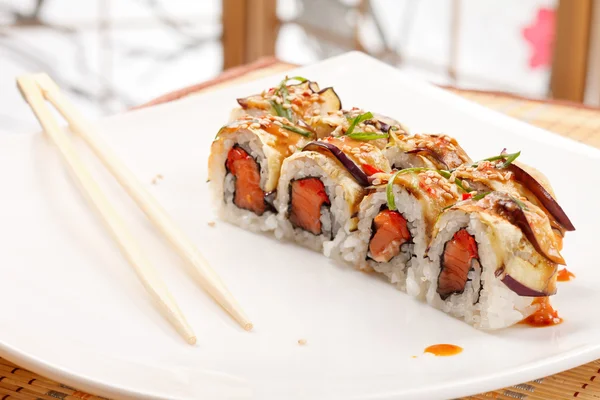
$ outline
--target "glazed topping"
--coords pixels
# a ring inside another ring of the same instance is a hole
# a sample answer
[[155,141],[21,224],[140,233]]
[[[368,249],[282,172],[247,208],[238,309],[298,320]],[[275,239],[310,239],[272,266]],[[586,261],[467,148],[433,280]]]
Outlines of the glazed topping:
[[546,211],[551,220],[552,226],[561,230],[575,230],[574,226],[560,205],[543,185],[521,166],[513,163],[521,152],[510,154],[503,154],[483,160],[472,165],[464,165],[457,168],[453,171],[453,175],[469,182],[473,185],[483,186],[489,190],[498,190],[512,193],[524,197]]
[[413,154],[417,154],[428,160],[430,165],[436,169],[449,170],[457,167],[465,163],[470,163],[471,160],[466,153],[458,144],[456,140],[447,135],[425,134],[416,134],[412,136],[399,138],[393,142],[405,152]]
[[439,173],[443,171],[432,170],[425,168],[409,168],[397,171],[392,175],[387,177],[383,176],[378,176],[378,180],[387,180],[386,189],[387,205],[390,210],[396,210],[396,206],[393,191],[393,185],[397,183],[409,188],[411,188],[411,192],[418,198],[436,199],[436,203],[442,208],[451,206],[458,200],[458,196],[457,192],[448,181]]
[[249,129],[263,136],[266,143],[279,152],[283,157],[287,157],[295,152],[306,143],[304,139],[311,136],[311,132],[291,123],[287,119],[270,115],[260,117],[244,116],[229,124],[221,128],[217,135],[216,140],[225,139],[231,134],[244,129]]
[[412,168],[398,171],[393,174],[376,174],[372,176],[372,181],[374,185],[386,184],[386,191],[387,205],[388,209],[393,210],[397,209],[395,202],[393,189],[395,184],[403,186],[419,200],[421,204],[423,214],[423,220],[427,233],[432,230],[436,220],[441,212],[446,208],[450,207],[458,201],[459,195],[455,186],[436,171],[423,168]]
[[308,122],[317,132],[317,137],[322,138],[328,136],[347,136],[353,139],[361,141],[371,142],[382,150],[387,145],[390,135],[405,135],[406,133],[400,123],[390,118],[355,108],[347,111],[339,111],[326,116],[315,116]]
[[307,120],[313,116],[318,115],[326,115],[341,109],[341,103],[339,98],[332,87],[321,90],[316,82],[312,82],[302,77],[297,76],[295,77],[287,77],[281,81],[279,85],[263,92],[259,95],[250,96],[245,98],[238,99],[238,102],[243,109],[248,110],[260,111],[284,118],[295,123],[300,120]]
[[363,169],[363,166],[368,165],[382,172],[390,172],[391,170],[389,163],[383,154],[377,147],[370,143],[354,140],[346,136],[340,137],[329,137],[320,140],[332,144],[339,148],[359,166]]
[[552,262],[564,265],[565,262],[561,255],[559,250],[560,246],[553,232],[546,214],[539,208],[524,198],[517,198],[509,194],[502,192],[493,192],[488,194],[480,200],[469,200],[459,203],[454,207],[463,208],[472,208],[486,211],[507,220],[512,224],[518,227],[533,246],[540,254]]
[[370,186],[370,181],[369,177],[374,174],[390,171],[389,162],[378,148],[369,144],[351,139],[345,136],[340,137],[327,137],[320,140],[309,142],[301,151],[315,151],[323,154],[329,157],[332,156],[338,160],[341,164],[356,180],[361,186]]

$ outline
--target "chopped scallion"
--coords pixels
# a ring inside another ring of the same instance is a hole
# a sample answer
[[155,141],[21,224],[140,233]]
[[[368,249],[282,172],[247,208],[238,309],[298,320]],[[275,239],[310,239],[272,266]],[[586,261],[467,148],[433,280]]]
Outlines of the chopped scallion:
[[349,127],[346,132],[346,135],[350,135],[358,124],[362,122],[373,118],[373,114],[370,112],[366,112],[366,113],[359,115],[353,119]]
[[282,128],[301,135],[306,137],[310,137],[311,135],[312,134],[308,131],[303,130],[291,125],[282,124]]
[[366,140],[375,140],[384,138],[388,138],[390,136],[386,133],[381,133],[359,132],[352,132],[354,133],[347,134],[347,136],[353,139],[365,141]]

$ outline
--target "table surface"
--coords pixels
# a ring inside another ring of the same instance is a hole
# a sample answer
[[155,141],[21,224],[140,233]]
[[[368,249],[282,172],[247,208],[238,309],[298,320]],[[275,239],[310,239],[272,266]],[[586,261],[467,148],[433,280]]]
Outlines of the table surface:
[[[507,94],[446,88],[471,100],[508,115],[573,139],[600,148],[600,108],[586,107],[576,103],[534,100]],[[532,400],[561,399],[600,399],[600,360],[548,377],[491,392],[470,397],[470,399],[509,399]],[[31,371],[25,370],[5,359],[0,358],[0,400],[49,400],[56,399],[73,400],[77,399],[96,400],[102,398],[79,391],[75,388],[50,380]],[[213,80],[188,87],[169,93],[140,106],[145,107],[175,100],[180,98],[278,73],[283,73],[295,66],[270,58],[248,65],[226,71]]]

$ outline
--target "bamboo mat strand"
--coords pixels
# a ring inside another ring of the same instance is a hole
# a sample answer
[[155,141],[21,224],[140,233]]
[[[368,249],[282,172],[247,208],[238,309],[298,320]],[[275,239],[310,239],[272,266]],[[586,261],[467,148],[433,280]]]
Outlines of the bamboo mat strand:
[[[450,90],[468,99],[495,110],[537,126],[590,145],[600,148],[600,109],[570,104],[526,99],[511,95],[476,91],[467,91],[450,88]],[[557,399],[600,400],[600,359],[577,368],[548,377],[502,389],[465,398],[473,400],[552,400]],[[106,400],[103,398],[82,392],[21,368],[6,359],[0,358],[0,400]],[[167,94],[140,107],[163,103],[209,90],[274,74],[283,74],[294,66],[273,60],[262,60],[258,63],[227,72],[215,80]]]

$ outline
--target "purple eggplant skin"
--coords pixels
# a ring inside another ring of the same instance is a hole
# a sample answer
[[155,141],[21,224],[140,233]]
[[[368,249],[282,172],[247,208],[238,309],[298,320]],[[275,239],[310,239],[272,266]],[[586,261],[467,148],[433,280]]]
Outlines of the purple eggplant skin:
[[508,219],[513,224],[519,228],[537,251],[549,260],[560,265],[566,265],[565,261],[559,254],[557,255],[546,253],[538,241],[536,236],[524,212],[516,201],[508,196],[505,198],[499,199],[497,203],[498,208],[497,212]]
[[347,170],[355,179],[361,186],[365,187],[369,186],[368,177],[356,163],[347,156],[344,152],[334,145],[330,143],[317,141],[312,141],[305,145],[302,151],[309,151],[317,147],[328,150],[332,155],[336,157]]
[[521,283],[508,274],[506,274],[500,279],[505,285],[519,296],[534,297],[546,297],[552,295],[556,293],[556,289],[551,293],[538,291],[530,288]]
[[323,103],[322,108],[325,107],[330,111],[336,110],[337,111],[342,109],[342,104],[341,100],[339,96],[332,87],[327,87],[317,92],[321,99]]
[[313,93],[315,93],[319,92],[320,89],[317,83],[309,80],[308,87]]
[[244,109],[246,109],[248,107],[248,103],[247,98],[238,98],[236,100],[240,106]]
[[562,208],[550,193],[534,178],[527,172],[515,164],[511,164],[508,168],[510,172],[512,172],[515,179],[520,182],[535,195],[543,206],[556,220],[563,227],[568,231],[575,231],[575,228],[571,221]]
[[406,154],[413,154],[424,153],[430,156],[438,162],[443,168],[440,169],[448,170],[450,169],[447,164],[441,157],[439,154],[432,150],[428,148],[417,148],[406,152]]
[[303,120],[301,119],[300,119],[297,121],[297,125],[310,132],[314,134],[316,134],[316,132],[311,125],[310,125]]

